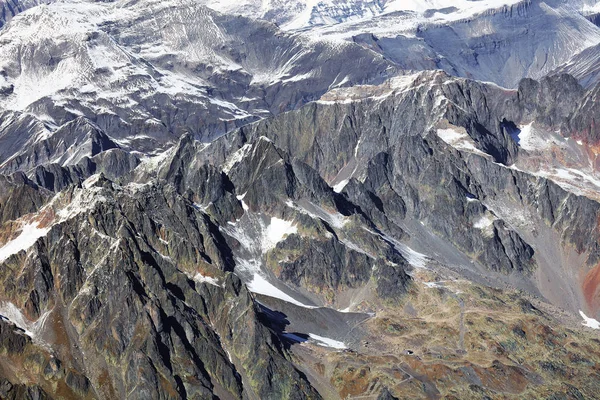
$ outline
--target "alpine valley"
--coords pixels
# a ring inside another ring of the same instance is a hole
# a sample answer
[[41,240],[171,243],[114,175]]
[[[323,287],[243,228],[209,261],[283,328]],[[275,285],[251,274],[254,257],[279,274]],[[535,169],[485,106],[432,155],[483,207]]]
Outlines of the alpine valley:
[[0,0],[0,399],[373,399],[600,399],[600,0]]

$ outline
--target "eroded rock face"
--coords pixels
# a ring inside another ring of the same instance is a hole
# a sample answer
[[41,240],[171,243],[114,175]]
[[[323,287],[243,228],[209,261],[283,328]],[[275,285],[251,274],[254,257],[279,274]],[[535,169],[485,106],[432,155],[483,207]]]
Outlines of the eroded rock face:
[[47,191],[40,188],[22,173],[17,173],[11,176],[0,175],[0,193],[2,193],[0,198],[1,212],[0,222],[4,223],[15,220],[24,215],[36,211],[47,201],[51,194]]
[[[257,307],[243,284],[230,272],[234,264],[223,237],[210,219],[174,191],[151,185],[144,187],[119,187],[102,177],[84,188],[71,187],[41,209],[40,215],[48,215],[49,232],[24,253],[12,254],[2,265],[15,273],[5,275],[2,298],[23,310],[25,320],[37,321],[30,334],[39,346],[50,344],[53,353],[71,372],[64,377],[66,384],[84,398],[88,392],[95,397],[109,398],[122,393],[132,393],[133,398],[164,397],[211,397],[213,393],[235,398],[246,396],[268,398],[316,398],[317,394],[286,358],[284,349],[275,335],[257,321]],[[2,342],[18,353],[31,339],[23,334]],[[201,281],[202,276],[215,276],[215,286]],[[45,390],[57,394],[49,385]],[[59,204],[67,206],[58,211]]]
[[[531,170],[530,159],[537,151],[519,144],[518,131],[532,120],[545,130],[561,129],[569,141],[568,127],[575,110],[588,94],[569,76],[551,77],[538,82],[525,79],[516,92],[436,73],[415,75],[407,82],[392,82],[382,86],[333,91],[320,101],[270,120],[253,124],[214,142],[205,150],[199,152],[199,159],[216,166],[226,165],[233,185],[251,209],[276,210],[275,203],[307,196],[298,189],[306,186],[323,188],[313,177],[300,183],[296,180],[298,165],[308,165],[312,175],[318,174],[341,194],[316,195],[318,188],[309,195],[312,202],[326,201],[327,206],[359,215],[382,232],[397,239],[415,237],[423,240],[423,229],[412,223],[418,220],[428,233],[448,241],[469,259],[477,262],[470,272],[487,275],[486,269],[497,272],[511,280],[518,274],[517,284],[528,291],[550,295],[552,291],[535,276],[540,269],[551,271],[548,243],[555,243],[556,254],[568,254],[573,246],[584,259],[568,261],[570,296],[562,304],[574,310],[592,304],[584,299],[578,270],[595,267],[597,257],[597,202],[564,189],[563,181],[540,179],[537,170]],[[265,170],[268,178],[256,179],[256,171]],[[297,284],[299,271],[295,266],[290,275]],[[511,214],[510,208],[525,211]],[[288,162],[288,157],[301,161]]]
[[[272,121],[258,123],[238,133],[252,144],[252,138],[268,137],[278,146],[289,149],[292,156],[304,161],[333,184],[349,180],[342,190],[343,196],[355,209],[369,213],[364,217],[375,220],[378,227],[400,231],[399,225],[406,217],[426,221],[430,228],[470,254],[476,254],[481,263],[499,271],[509,272],[515,270],[525,272],[534,270],[533,250],[518,234],[500,221],[494,222],[492,218],[479,235],[473,234],[473,224],[489,212],[481,202],[468,201],[486,195],[481,186],[468,171],[470,162],[428,129],[443,119],[466,130],[484,154],[490,154],[496,162],[510,164],[518,155],[518,146],[501,127],[495,114],[507,102],[512,113],[515,96],[499,89],[492,89],[465,81],[446,82],[440,74],[416,79],[407,94],[390,95],[377,103],[368,98],[348,104],[320,102],[310,105],[297,112],[288,113]],[[287,181],[279,176],[268,179],[270,194],[278,192],[273,183]],[[243,160],[232,172],[234,177],[247,169]],[[298,185],[293,184],[283,191],[289,198]],[[253,147],[248,160],[254,159],[261,148]],[[276,160],[263,157],[261,161],[272,165]],[[495,99],[493,105],[487,106],[487,98]],[[479,169],[487,167],[477,160]],[[245,183],[251,178],[241,175]],[[333,136],[346,138],[339,141]],[[255,172],[258,166],[248,169]],[[259,145],[270,142],[262,140]]]

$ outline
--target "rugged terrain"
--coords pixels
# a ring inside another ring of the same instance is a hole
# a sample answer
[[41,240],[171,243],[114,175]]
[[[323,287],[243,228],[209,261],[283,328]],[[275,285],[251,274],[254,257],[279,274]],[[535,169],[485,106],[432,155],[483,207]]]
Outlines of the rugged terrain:
[[177,2],[135,1],[95,2],[71,1],[4,3],[0,40],[0,398],[132,398],[314,399],[487,398],[568,399],[597,398],[600,391],[600,200],[597,55],[600,44],[599,5],[592,1],[368,2]]

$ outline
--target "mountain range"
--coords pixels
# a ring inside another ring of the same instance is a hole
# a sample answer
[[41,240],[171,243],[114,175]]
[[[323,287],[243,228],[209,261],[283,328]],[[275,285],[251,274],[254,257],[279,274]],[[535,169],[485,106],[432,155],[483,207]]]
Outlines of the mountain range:
[[600,390],[600,127],[595,120],[600,112],[600,3],[594,0],[260,0],[117,0],[1,1],[0,26],[0,398],[13,399],[594,399]]

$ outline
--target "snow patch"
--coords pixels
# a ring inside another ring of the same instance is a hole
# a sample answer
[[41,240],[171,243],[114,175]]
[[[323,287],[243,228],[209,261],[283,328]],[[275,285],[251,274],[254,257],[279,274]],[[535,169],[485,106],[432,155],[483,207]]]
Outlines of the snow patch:
[[277,243],[281,242],[288,235],[297,233],[297,227],[290,221],[283,220],[272,216],[270,223],[263,234],[262,247],[264,253],[271,249],[275,247]]
[[255,273],[252,280],[247,284],[248,288],[251,292],[267,296],[276,298],[301,307],[309,309],[314,309],[318,307],[305,304],[297,300],[291,296],[276,287],[272,284],[264,277],[259,273]]
[[585,326],[589,327],[593,329],[600,329],[600,322],[595,319],[587,317],[584,313],[583,311],[579,310],[581,317],[585,320],[581,323]]
[[9,257],[23,250],[26,250],[35,244],[38,239],[45,236],[50,231],[50,227],[44,228],[39,228],[37,224],[26,224],[22,226],[20,235],[14,239],[10,241],[0,248],[0,262],[4,261]]
[[573,168],[561,167],[545,167],[534,170],[526,167],[519,167],[513,164],[509,168],[553,181],[566,191],[579,195],[593,198],[597,198],[600,191],[600,178],[596,177],[592,171],[586,172],[582,170],[578,170]]
[[194,277],[193,279],[197,282],[202,283],[206,283],[210,284],[214,286],[221,287],[219,283],[218,279],[217,279],[213,277],[205,276],[199,273],[197,273]]
[[333,339],[321,336],[311,333],[309,333],[309,337],[317,342],[317,344],[322,346],[327,347],[338,349],[340,350],[347,349],[347,347],[343,342],[334,340]]
[[225,351],[228,357],[229,362],[232,364],[234,364],[234,362],[230,353],[229,350],[225,349]]
[[236,264],[241,273],[248,273],[252,276],[250,281],[246,283],[249,290],[254,293],[276,298],[301,307],[309,309],[319,308],[318,307],[305,304],[297,300],[283,291],[279,289],[271,283],[264,277],[260,267],[260,263],[254,259],[248,260],[236,258]]
[[534,127],[534,122],[519,127],[520,131],[518,135],[519,141],[518,143],[521,148],[528,151],[538,151],[543,150],[549,147],[553,144],[561,144],[551,133],[541,131]]
[[240,200],[241,202],[242,207],[244,211],[248,211],[249,210],[249,206],[242,200]]
[[457,149],[470,152],[484,156],[487,156],[487,154],[483,152],[476,147],[475,142],[464,130],[460,131],[453,129],[438,129],[437,134],[441,139],[449,145]]
[[236,196],[237,200],[239,200],[241,203],[242,207],[244,211],[248,211],[249,210],[249,206],[243,200],[246,195],[246,193],[244,193],[244,194]]
[[262,258],[267,251],[273,248],[288,235],[297,233],[297,228],[291,221],[287,221],[274,217],[270,219],[269,224],[265,227],[264,218],[247,212],[242,218],[234,223],[229,222],[228,227],[221,227],[222,230],[241,244],[243,256],[235,256],[236,270],[251,292],[279,299],[304,308],[318,308],[301,302],[277,287],[268,280],[266,273],[262,271]]
[[395,243],[396,247],[401,253],[406,260],[413,266],[417,268],[427,268],[428,258],[425,254],[418,252],[406,245],[402,243]]
[[570,183],[580,183],[580,182],[584,184],[593,185],[595,190],[598,191],[600,190],[600,179],[599,179],[592,175],[576,169],[570,168],[556,168],[554,174],[557,178],[562,179]]
[[50,312],[51,311],[47,311],[35,322],[29,321],[23,314],[20,309],[11,302],[0,302],[0,316],[8,320],[24,331],[26,335],[30,336],[34,341],[39,342],[39,335]]
[[349,181],[349,179],[345,179],[333,186],[333,190],[337,193],[340,193],[348,183]]
[[[423,269],[427,269],[427,265],[430,259],[429,257],[422,253],[418,252],[407,245],[387,235],[382,235],[367,228],[363,227],[363,229],[370,233],[381,237],[388,242],[392,244],[413,267]],[[419,222],[423,225],[422,221]]]

